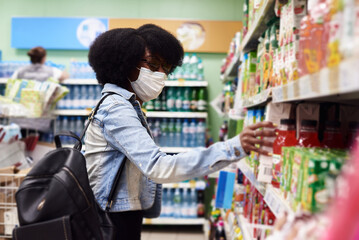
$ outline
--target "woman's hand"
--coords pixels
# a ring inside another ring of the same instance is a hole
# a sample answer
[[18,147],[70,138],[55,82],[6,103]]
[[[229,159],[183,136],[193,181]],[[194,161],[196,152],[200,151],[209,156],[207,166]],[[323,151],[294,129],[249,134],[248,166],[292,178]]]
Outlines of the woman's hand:
[[[242,148],[248,154],[252,151],[256,152],[263,155],[270,155],[270,153],[262,148],[264,146],[268,147],[272,147],[273,143],[273,142],[267,140],[263,140],[263,137],[275,137],[276,135],[275,130],[276,126],[271,122],[261,122],[245,127],[239,136]],[[266,129],[261,129],[264,128]]]

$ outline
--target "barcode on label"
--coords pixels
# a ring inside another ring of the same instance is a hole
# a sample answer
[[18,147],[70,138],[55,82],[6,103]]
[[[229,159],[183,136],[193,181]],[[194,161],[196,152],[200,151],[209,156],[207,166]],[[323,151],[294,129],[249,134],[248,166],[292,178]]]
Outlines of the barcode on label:
[[272,169],[270,168],[264,168],[264,175],[266,175],[271,176],[272,174]]

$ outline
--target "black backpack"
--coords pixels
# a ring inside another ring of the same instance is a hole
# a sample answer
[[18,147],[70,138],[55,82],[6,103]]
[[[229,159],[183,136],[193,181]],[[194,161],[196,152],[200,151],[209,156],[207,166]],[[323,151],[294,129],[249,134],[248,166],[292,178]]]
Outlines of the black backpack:
[[[117,174],[109,196],[109,203],[105,212],[100,208],[95,199],[89,183],[85,159],[81,151],[82,146],[81,142],[86,130],[89,125],[99,106],[105,98],[114,93],[110,93],[102,98],[90,116],[89,120],[84,129],[81,138],[70,132],[62,132],[56,135],[54,139],[57,148],[44,156],[31,170],[24,179],[15,195],[16,199],[20,227],[16,227],[13,231],[13,239],[18,240],[26,239],[27,240],[93,240],[106,240],[115,239],[115,229],[108,215],[112,200],[114,196],[115,189],[124,166],[125,160],[123,161]],[[61,148],[60,136],[69,136],[74,138],[78,141],[73,148]]]

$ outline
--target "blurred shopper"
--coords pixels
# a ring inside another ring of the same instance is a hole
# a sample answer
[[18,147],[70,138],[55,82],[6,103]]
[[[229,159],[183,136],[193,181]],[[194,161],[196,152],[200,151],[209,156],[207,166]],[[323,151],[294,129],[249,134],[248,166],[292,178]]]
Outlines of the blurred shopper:
[[42,81],[47,81],[50,77],[60,82],[61,82],[68,77],[68,73],[57,68],[48,66],[45,65],[46,59],[46,50],[42,47],[38,46],[31,49],[27,54],[30,58],[31,64],[23,67],[15,71],[11,78],[16,79],[26,79]]

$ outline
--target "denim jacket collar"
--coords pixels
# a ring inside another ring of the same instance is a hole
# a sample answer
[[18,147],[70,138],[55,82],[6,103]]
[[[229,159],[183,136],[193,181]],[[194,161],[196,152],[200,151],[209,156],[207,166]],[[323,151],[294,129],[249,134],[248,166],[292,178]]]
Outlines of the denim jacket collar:
[[104,86],[103,91],[102,89],[102,94],[109,92],[114,92],[120,95],[126,99],[127,100],[135,100],[135,94],[125,89],[114,84],[108,83],[107,82]]

